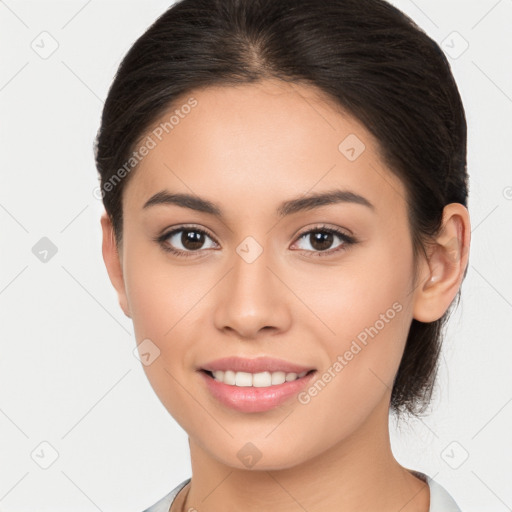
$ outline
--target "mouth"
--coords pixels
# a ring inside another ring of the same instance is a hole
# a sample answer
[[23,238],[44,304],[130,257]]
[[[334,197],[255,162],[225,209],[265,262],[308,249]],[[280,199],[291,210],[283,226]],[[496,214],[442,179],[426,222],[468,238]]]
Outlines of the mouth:
[[312,380],[317,372],[315,369],[305,370],[298,374],[294,372],[270,372],[266,371],[253,374],[248,372],[225,370],[210,370],[202,369],[198,372],[201,377],[207,391],[214,400],[215,404],[243,413],[254,413],[271,411],[294,399]]
[[265,388],[279,386],[285,383],[295,381],[307,376],[316,371],[314,369],[302,371],[301,373],[292,372],[276,371],[272,372],[266,371],[255,373],[230,370],[225,371],[221,370],[210,371],[202,368],[200,371],[215,381],[229,386],[244,387]]

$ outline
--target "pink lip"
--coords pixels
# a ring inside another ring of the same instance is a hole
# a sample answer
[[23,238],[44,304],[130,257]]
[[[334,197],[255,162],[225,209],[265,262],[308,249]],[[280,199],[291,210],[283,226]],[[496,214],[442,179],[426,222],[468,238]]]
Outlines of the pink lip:
[[208,389],[213,396],[222,404],[238,411],[247,413],[254,412],[263,412],[274,408],[282,404],[298,393],[311,381],[311,379],[317,372],[312,372],[299,379],[281,384],[267,387],[241,387],[225,384],[216,380],[203,370],[198,372],[204,380]]
[[220,370],[224,371],[228,370],[252,373],[257,373],[266,371],[273,372],[282,371],[286,373],[300,373],[314,369],[314,368],[291,363],[284,360],[268,357],[260,357],[252,359],[236,357],[228,357],[212,361],[200,367],[203,370],[213,371]]

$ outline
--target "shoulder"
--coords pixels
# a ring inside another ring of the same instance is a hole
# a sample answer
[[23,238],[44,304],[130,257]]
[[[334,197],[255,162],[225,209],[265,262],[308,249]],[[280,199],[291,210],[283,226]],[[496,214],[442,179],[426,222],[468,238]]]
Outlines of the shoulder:
[[454,500],[445,488],[426,474],[416,471],[411,472],[424,481],[428,483],[430,491],[430,503],[429,512],[462,512]]
[[447,490],[434,480],[429,477],[429,482],[428,480],[431,495],[430,508],[429,512],[461,512],[461,510],[458,506],[454,500],[447,491]]
[[[417,471],[411,471],[417,476],[428,483],[430,491],[430,503],[429,512],[462,512],[461,510],[445,488],[429,476]],[[169,512],[170,506],[181,489],[187,485],[192,479],[188,478],[181,483],[157,502],[142,512]]]
[[182,482],[176,487],[166,495],[157,502],[148,508],[142,512],[169,512],[170,507],[175,498],[181,489],[189,483],[191,479],[189,478]]

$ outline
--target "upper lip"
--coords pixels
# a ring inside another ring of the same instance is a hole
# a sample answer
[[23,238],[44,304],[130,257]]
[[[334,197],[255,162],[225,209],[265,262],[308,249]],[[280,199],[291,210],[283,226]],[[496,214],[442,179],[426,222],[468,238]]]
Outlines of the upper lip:
[[292,363],[287,361],[270,357],[260,357],[251,359],[238,357],[226,357],[209,362],[200,367],[203,370],[212,371],[223,370],[221,371],[231,370],[237,372],[259,373],[267,371],[272,372],[282,371],[286,373],[301,373],[305,371],[313,370],[314,368]]

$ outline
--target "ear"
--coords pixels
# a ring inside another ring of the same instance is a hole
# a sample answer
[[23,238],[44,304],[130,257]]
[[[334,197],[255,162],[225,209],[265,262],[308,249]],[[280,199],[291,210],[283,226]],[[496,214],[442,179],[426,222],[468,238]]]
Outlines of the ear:
[[106,268],[111,282],[117,292],[119,303],[126,316],[131,317],[128,304],[120,256],[115,239],[114,231],[112,223],[107,213],[103,213],[101,217],[101,223],[103,235],[102,246],[102,253]]
[[454,299],[461,285],[468,262],[471,231],[468,209],[459,203],[450,203],[444,207],[442,226],[439,234],[428,250],[426,259],[424,258],[420,267],[418,283],[414,292],[413,318],[422,322],[433,322],[442,317]]

